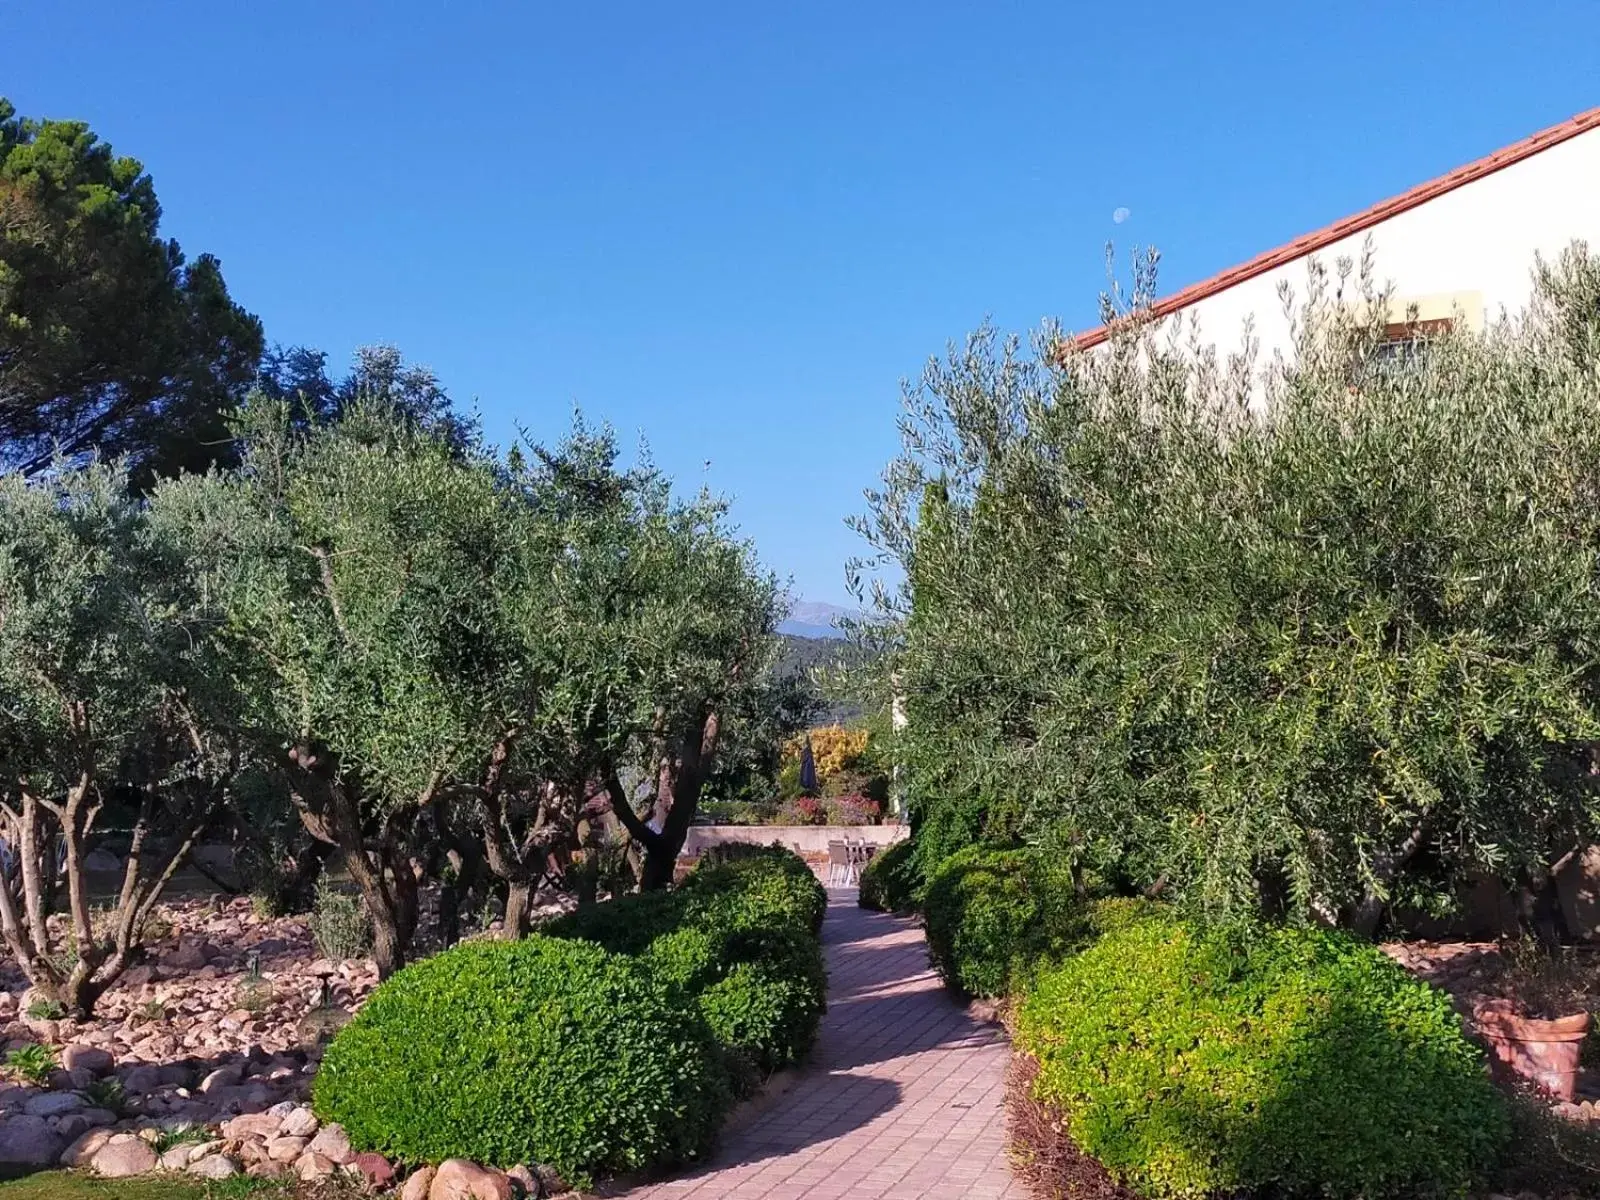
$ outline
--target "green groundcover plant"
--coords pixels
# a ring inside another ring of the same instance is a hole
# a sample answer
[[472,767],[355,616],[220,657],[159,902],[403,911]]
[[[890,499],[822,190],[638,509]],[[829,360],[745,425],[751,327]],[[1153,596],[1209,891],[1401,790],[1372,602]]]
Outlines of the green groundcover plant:
[[1505,1106],[1444,994],[1412,979],[1377,950],[1345,935],[1310,929],[1281,929],[1234,937],[1202,934],[1170,917],[1135,910],[1113,914],[1106,926],[1120,925],[1086,950],[1043,972],[1019,1012],[1018,1047],[1038,1060],[1037,1096],[1061,1111],[1071,1137],[1121,1181],[1144,1196],[1166,1198],[1253,1194],[1359,1198],[1463,1195],[1491,1168],[1507,1134]]

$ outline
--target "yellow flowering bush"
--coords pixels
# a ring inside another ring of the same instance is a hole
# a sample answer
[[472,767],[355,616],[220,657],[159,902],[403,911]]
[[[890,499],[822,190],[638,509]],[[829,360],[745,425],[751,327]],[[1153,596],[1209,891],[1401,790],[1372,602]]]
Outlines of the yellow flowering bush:
[[806,738],[810,738],[815,766],[820,780],[853,767],[867,749],[869,736],[866,729],[850,729],[836,724],[815,728],[790,740],[783,749],[784,762],[798,760],[802,753]]

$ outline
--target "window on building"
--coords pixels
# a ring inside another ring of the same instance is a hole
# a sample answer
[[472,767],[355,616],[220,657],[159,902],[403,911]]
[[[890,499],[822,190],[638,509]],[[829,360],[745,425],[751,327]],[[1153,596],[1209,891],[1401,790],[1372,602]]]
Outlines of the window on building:
[[1394,322],[1386,325],[1382,336],[1373,352],[1373,359],[1380,365],[1411,366],[1421,362],[1430,342],[1453,328],[1455,322],[1451,317]]

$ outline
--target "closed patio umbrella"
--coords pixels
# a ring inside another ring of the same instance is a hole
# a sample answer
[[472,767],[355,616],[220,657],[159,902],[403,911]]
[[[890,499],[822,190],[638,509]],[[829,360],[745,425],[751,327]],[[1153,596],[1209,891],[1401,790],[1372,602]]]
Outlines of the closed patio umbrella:
[[803,747],[800,763],[800,785],[803,792],[808,793],[815,793],[818,787],[816,767],[812,748],[808,734]]

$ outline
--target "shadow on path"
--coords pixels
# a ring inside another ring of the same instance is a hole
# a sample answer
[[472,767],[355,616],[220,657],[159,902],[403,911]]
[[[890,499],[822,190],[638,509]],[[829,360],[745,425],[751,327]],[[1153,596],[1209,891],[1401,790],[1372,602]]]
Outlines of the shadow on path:
[[930,969],[921,930],[911,921],[858,909],[855,889],[832,891],[823,938],[829,973],[829,1005],[812,1058],[793,1085],[728,1133],[712,1160],[688,1174],[623,1193],[631,1200],[730,1197],[739,1200],[841,1200],[848,1198],[997,1200],[1025,1195],[1010,1176],[1005,1157],[1002,1096],[1008,1049],[1000,1031],[976,1021],[954,1003]]

